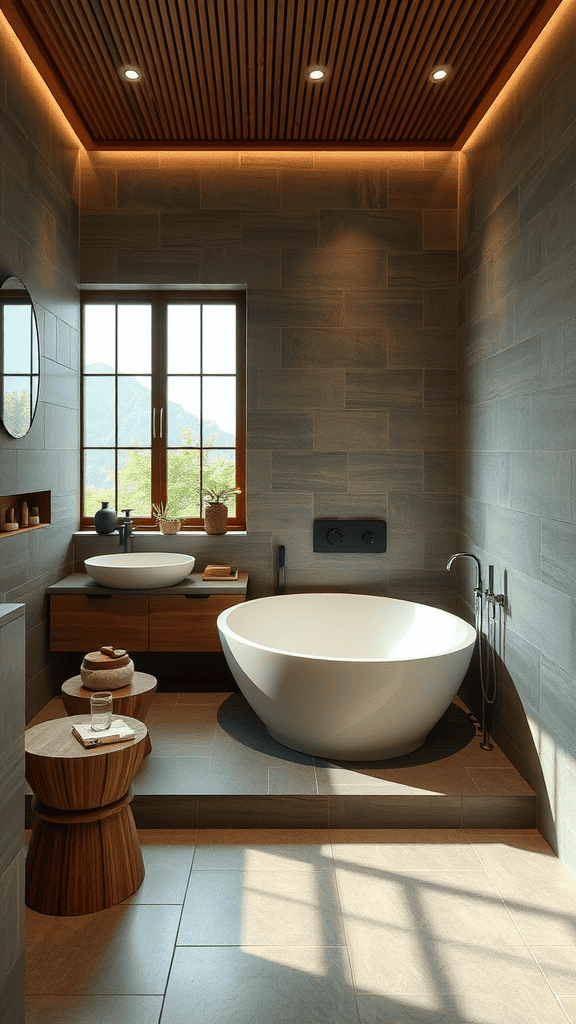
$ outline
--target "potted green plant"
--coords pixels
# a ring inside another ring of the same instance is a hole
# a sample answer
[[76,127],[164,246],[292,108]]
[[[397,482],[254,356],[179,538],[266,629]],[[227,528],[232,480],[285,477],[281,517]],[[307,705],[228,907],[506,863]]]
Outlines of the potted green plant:
[[163,535],[173,535],[179,532],[181,525],[181,514],[167,505],[161,503],[158,505],[153,503],[152,507],[153,517],[156,521],[160,530]]
[[227,531],[228,508],[226,501],[236,493],[241,493],[241,489],[237,487],[233,488],[227,488],[220,491],[215,491],[209,488],[202,488],[202,496],[209,498],[204,503],[204,521],[206,533],[210,535],[224,535]]

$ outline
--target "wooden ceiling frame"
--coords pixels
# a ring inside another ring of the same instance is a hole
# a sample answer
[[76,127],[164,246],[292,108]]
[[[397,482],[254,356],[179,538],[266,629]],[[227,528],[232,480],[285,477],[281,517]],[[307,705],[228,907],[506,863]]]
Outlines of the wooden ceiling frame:
[[[422,5],[405,0],[251,0],[245,4],[234,0],[203,0],[190,9],[180,0],[51,0],[36,6],[37,20],[30,20],[30,0],[2,0],[2,11],[87,151],[182,151],[327,150],[368,152],[381,151],[460,150],[551,18],[565,0],[437,0]],[[85,73],[103,75],[101,89],[82,86],[83,117],[57,63],[59,39],[68,41],[62,56],[70,82],[81,82]],[[454,56],[471,71],[440,87],[428,81],[428,70],[437,63],[453,64]],[[130,62],[145,67],[144,80],[128,87],[120,79],[119,66]],[[329,67],[328,79],[314,86],[303,73],[311,62]],[[497,58],[492,58],[494,39],[503,40]]]

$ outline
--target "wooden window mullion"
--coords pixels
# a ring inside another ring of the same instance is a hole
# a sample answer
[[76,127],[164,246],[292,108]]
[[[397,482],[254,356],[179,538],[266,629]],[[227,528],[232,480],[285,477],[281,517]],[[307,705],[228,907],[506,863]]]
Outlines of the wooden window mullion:
[[166,350],[166,303],[161,298],[152,302],[152,415],[156,430],[156,437],[152,437],[152,474],[151,478],[152,502],[156,504],[166,504],[167,498],[167,466],[166,455],[167,409]]

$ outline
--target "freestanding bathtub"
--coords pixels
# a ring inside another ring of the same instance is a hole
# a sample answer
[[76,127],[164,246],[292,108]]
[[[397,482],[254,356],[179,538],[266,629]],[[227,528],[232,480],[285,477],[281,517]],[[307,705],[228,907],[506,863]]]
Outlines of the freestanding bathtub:
[[356,594],[324,593],[274,596],[245,602],[220,613],[217,625],[226,660],[242,693],[274,738],[286,746],[310,754],[344,760],[371,760],[393,758],[417,749],[451,703],[458,690],[470,662],[476,638],[475,629],[459,617],[432,607],[395,599]]

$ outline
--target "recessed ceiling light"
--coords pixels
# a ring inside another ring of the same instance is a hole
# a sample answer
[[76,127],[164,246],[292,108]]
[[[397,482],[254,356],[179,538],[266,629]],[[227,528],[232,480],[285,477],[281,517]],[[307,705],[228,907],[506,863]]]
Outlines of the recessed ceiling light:
[[313,65],[308,68],[306,73],[309,80],[316,82],[323,80],[326,76],[326,69],[318,65]]
[[121,76],[130,82],[134,82],[140,80],[142,76],[140,71],[137,67],[133,66],[125,66],[120,69]]
[[428,76],[431,81],[438,83],[446,80],[449,75],[451,71],[451,67],[448,65],[441,65],[434,68],[433,69]]

